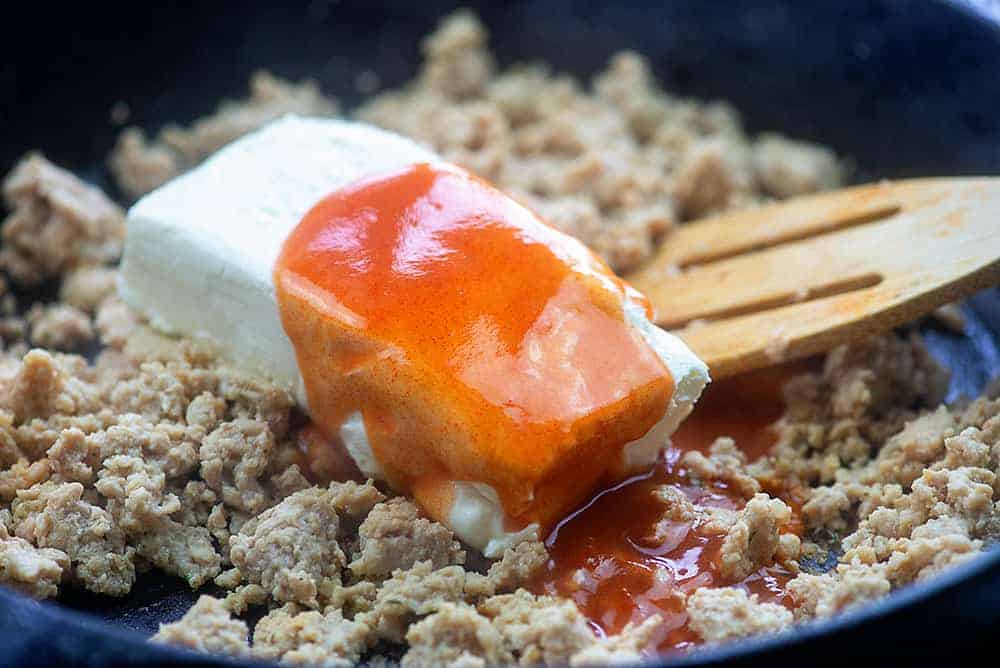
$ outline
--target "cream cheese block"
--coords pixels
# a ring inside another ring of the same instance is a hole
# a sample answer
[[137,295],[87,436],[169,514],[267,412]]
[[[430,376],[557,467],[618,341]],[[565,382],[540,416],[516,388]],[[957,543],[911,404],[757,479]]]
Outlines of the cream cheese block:
[[[150,318],[152,325],[166,332],[207,339],[217,344],[236,366],[263,374],[288,387],[308,412],[308,402],[292,345],[282,327],[272,273],[284,241],[305,215],[323,196],[363,178],[413,164],[441,162],[439,157],[406,138],[360,123],[288,116],[232,143],[193,170],[142,198],[130,209],[119,291],[127,303]],[[627,319],[663,361],[673,377],[675,388],[667,413],[646,435],[624,447],[620,471],[625,474],[650,467],[679,423],[687,416],[708,380],[708,369],[679,339],[653,325],[640,307],[627,300],[624,306]],[[490,557],[500,556],[504,548],[537,532],[537,526],[507,533],[504,513],[495,490],[477,481],[458,481],[448,524],[458,536]],[[369,445],[363,420],[356,412],[342,424],[339,436],[362,473],[380,479],[382,471]]]
[[206,338],[219,343],[234,363],[265,375],[293,389],[298,399],[305,404],[305,395],[292,346],[281,327],[272,276],[273,268],[285,238],[314,204],[332,191],[371,174],[419,162],[439,160],[433,153],[402,137],[363,124],[288,116],[221,149],[197,168],[143,197],[129,211],[119,290],[126,302],[149,317],[154,326],[166,332]]

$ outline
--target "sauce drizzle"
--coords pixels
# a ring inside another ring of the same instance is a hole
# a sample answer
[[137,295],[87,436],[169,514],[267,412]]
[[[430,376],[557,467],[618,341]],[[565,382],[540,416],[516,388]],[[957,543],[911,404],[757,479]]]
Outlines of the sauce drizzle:
[[372,451],[393,488],[411,493],[431,516],[447,523],[456,481],[484,482],[495,489],[514,530],[535,522],[546,529],[589,494],[618,463],[623,445],[644,435],[663,416],[673,391],[673,379],[656,353],[627,321],[623,305],[629,300],[648,310],[650,305],[582,244],[554,229],[496,188],[456,167],[420,164],[341,188],[318,203],[290,234],[275,267],[274,278],[283,325],[295,348],[313,420],[332,438],[350,414],[360,411]]
[[[604,635],[619,633],[627,623],[638,623],[657,613],[665,620],[649,653],[677,651],[697,644],[700,640],[687,626],[685,607],[677,592],[688,593],[705,586],[739,585],[763,601],[792,605],[784,585],[795,575],[779,564],[766,565],[740,583],[726,582],[719,573],[718,558],[725,535],[702,535],[688,522],[669,523],[661,541],[652,541],[653,528],[663,515],[665,506],[652,495],[652,490],[661,485],[677,486],[695,505],[739,510],[745,504],[741,496],[721,482],[702,483],[694,480],[682,464],[683,453],[694,449],[706,452],[717,436],[733,436],[751,459],[766,453],[776,439],[772,424],[782,414],[781,385],[798,367],[787,367],[757,372],[710,385],[691,416],[682,425],[652,471],[603,490],[587,504],[561,522],[545,541],[551,558],[529,587],[535,592],[567,597],[574,601],[597,633]],[[783,530],[797,532],[802,531],[795,491],[778,487],[767,490],[783,498],[793,509],[793,519]]]

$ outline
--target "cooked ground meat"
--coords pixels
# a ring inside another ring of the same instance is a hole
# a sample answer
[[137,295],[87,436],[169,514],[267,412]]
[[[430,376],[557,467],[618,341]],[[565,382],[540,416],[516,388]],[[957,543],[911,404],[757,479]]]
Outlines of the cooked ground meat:
[[109,164],[120,189],[129,197],[134,199],[154,189],[199,163],[227,143],[288,113],[316,116],[331,115],[336,112],[336,102],[323,96],[314,82],[290,83],[261,70],[252,76],[250,83],[250,97],[239,101],[224,101],[213,115],[200,119],[188,128],[172,125],[165,127],[153,142],[149,142],[140,128],[130,127],[123,131],[116,147],[109,159]]
[[846,170],[831,150],[768,133],[755,140],[743,131],[737,111],[723,103],[705,103],[668,94],[658,86],[645,59],[633,52],[618,53],[588,87],[539,65],[519,65],[498,72],[488,46],[488,33],[472,13],[458,12],[423,42],[424,63],[416,79],[403,89],[382,93],[361,107],[357,117],[427,143],[448,160],[483,175],[545,216],[551,223],[585,242],[604,256],[621,273],[637,267],[675,223],[729,208],[836,187],[843,183]]
[[[661,620],[656,616],[599,639],[573,602],[526,590],[550,556],[540,542],[521,542],[492,564],[477,562],[447,528],[422,516],[414,503],[363,482],[313,486],[298,449],[294,401],[283,389],[234,369],[205,345],[159,336],[113,294],[124,230],[122,210],[99,191],[35,154],[26,157],[3,182],[8,214],[2,226],[0,308],[0,582],[38,598],[51,597],[67,584],[114,596],[129,593],[137,570],[150,564],[198,588],[210,580],[230,593],[224,598],[202,597],[181,621],[163,626],[154,639],[197,649],[294,663],[345,666],[386,653],[408,666],[439,664],[478,666],[502,663],[587,665],[631,661],[655,644]],[[759,600],[736,586],[677,593],[693,631],[708,642],[788,628],[792,623],[833,614],[970,558],[1000,532],[997,489],[1000,402],[994,394],[948,408],[940,405],[946,378],[914,334],[893,334],[830,352],[822,369],[790,380],[778,442],[769,455],[750,463],[735,440],[722,437],[705,452],[687,452],[682,461],[697,482],[725,484],[741,502],[735,509],[702,507],[672,484],[652,490],[663,511],[648,533],[654,544],[684,522],[705,534],[724,536],[718,570],[730,582],[777,561],[797,573],[788,585],[792,609]],[[830,150],[771,134],[749,138],[732,107],[676,97],[660,90],[641,56],[623,52],[587,87],[538,65],[498,70],[476,17],[460,11],[424,42],[424,64],[416,81],[368,101],[356,115],[427,143],[447,158],[488,177],[603,254],[618,271],[636,267],[677,222],[726,209],[838,186],[844,178],[843,164]],[[251,95],[186,128],[168,126],[151,142],[135,127],[124,131],[109,162],[123,193],[135,198],[198,163],[222,145],[286,112],[333,115],[337,106],[311,82],[289,83],[263,73],[251,80]],[[18,287],[59,280],[59,302],[34,305],[19,317],[7,280]],[[801,490],[804,538],[786,531],[791,509],[763,490],[777,478]],[[825,552],[818,535],[833,536],[842,550],[837,567],[825,575],[797,572],[800,556]],[[253,606],[269,608],[254,630],[238,618]],[[68,352],[97,344],[103,350],[92,362]]]

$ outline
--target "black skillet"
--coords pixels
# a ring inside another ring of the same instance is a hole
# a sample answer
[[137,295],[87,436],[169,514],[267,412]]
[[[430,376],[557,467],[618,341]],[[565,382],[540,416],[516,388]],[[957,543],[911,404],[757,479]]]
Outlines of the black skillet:
[[[543,60],[562,70],[586,77],[601,68],[616,49],[632,48],[648,56],[669,90],[734,102],[752,132],[771,129],[829,144],[856,161],[856,181],[913,175],[1000,174],[1000,25],[963,3],[883,1],[870,2],[606,2],[524,0],[504,3],[472,2],[489,26],[500,61]],[[219,97],[243,95],[249,72],[261,66],[293,78],[311,76],[349,105],[359,100],[353,81],[359,69],[375,69],[385,85],[396,86],[414,74],[419,39],[456,3],[439,0],[416,2],[314,0],[306,2],[148,7],[143,3],[6,4],[0,15],[0,167],[4,173],[25,150],[39,147],[55,160],[107,186],[102,160],[116,136],[109,112],[117,101],[127,102],[133,122],[152,129],[169,120],[186,121],[211,111]],[[983,557],[927,583],[912,586],[872,606],[780,636],[744,641],[677,660],[673,663],[705,665],[810,665],[884,662],[969,661],[980,651],[995,651],[994,635],[1000,633],[1000,551],[990,551]],[[56,604],[37,604],[0,589],[0,665],[235,665],[228,661],[146,644],[143,635],[180,616],[194,598],[179,580],[146,575],[127,599],[110,600],[71,591]],[[934,353],[954,371],[949,399],[978,392],[1000,369],[1000,291],[982,293],[964,306],[969,322],[967,337],[924,328]]]

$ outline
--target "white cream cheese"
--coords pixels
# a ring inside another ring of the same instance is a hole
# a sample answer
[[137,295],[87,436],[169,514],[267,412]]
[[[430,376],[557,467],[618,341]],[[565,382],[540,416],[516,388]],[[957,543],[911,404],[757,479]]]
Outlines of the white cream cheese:
[[360,412],[356,411],[348,416],[340,428],[339,435],[343,444],[360,472],[373,479],[384,479],[384,473],[371,447],[367,434],[363,418]]
[[[288,116],[223,148],[202,165],[144,197],[130,209],[119,291],[124,299],[163,330],[217,342],[234,364],[266,375],[291,389],[307,409],[305,391],[292,346],[282,328],[272,276],[273,266],[288,235],[312,206],[331,192],[367,176],[421,162],[438,162],[439,157],[405,138],[361,123]],[[680,340],[651,324],[639,307],[628,302],[624,309],[629,320],[670,369],[676,388],[667,413],[645,436],[625,446],[621,465],[626,474],[649,467],[681,421],[687,416],[708,380],[707,368]],[[457,481],[449,522],[456,535],[489,557],[499,557],[505,548],[538,534],[537,524],[516,532],[506,532],[506,518],[494,489],[482,483]],[[363,474],[380,479],[383,473],[371,449],[361,414],[353,413],[340,428],[340,438]]]
[[149,316],[154,325],[166,331],[217,341],[234,363],[266,375],[294,390],[298,399],[305,405],[305,394],[294,352],[281,324],[271,272],[285,240],[309,209],[331,192],[367,176],[421,162],[438,162],[437,156],[405,138],[361,123],[287,116],[226,146],[197,168],[145,196],[130,209],[119,291],[128,304]]
[[670,436],[690,413],[710,379],[707,365],[700,359],[678,338],[653,324],[639,305],[627,300],[624,309],[627,319],[640,333],[651,348],[656,352],[670,372],[675,385],[668,409],[660,421],[641,438],[626,445],[622,453],[622,466],[625,473],[633,473],[649,468],[654,462]]
[[481,550],[485,557],[493,559],[501,557],[505,549],[512,547],[525,540],[538,540],[539,528],[537,524],[531,524],[518,532],[506,532],[505,527],[506,518],[497,493],[490,485],[471,482],[456,482],[454,500],[449,516],[450,527],[469,544]]

